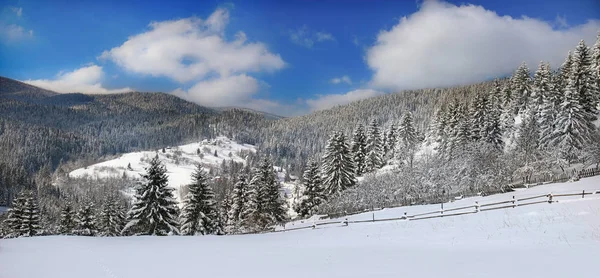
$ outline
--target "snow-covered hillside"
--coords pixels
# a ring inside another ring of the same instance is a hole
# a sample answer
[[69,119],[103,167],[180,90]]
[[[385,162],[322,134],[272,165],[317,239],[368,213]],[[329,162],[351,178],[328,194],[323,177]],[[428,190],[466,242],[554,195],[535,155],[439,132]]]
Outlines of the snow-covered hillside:
[[[113,177],[119,178],[124,176],[130,179],[140,179],[140,175],[145,172],[145,168],[149,166],[149,160],[158,154],[160,159],[167,168],[167,174],[169,178],[169,186],[175,188],[177,196],[181,202],[181,194],[178,193],[182,186],[191,183],[191,176],[195,169],[197,164],[209,167],[219,168],[223,163],[232,160],[236,162],[245,163],[246,159],[244,153],[256,152],[256,147],[248,144],[240,144],[226,137],[221,136],[211,140],[205,140],[195,143],[172,147],[159,150],[136,152],[123,154],[118,158],[98,163],[84,168],[76,169],[68,174],[72,177],[87,177],[95,179],[99,179]],[[274,167],[282,184],[284,192],[290,202],[293,198],[293,190],[294,184],[283,182],[286,174],[284,169],[278,167]],[[294,215],[293,210],[290,214]]]
[[[600,194],[551,204],[541,204],[453,217],[416,221],[403,221],[351,224],[347,227],[327,226],[315,229],[257,235],[178,237],[118,237],[114,238],[57,236],[10,239],[0,242],[0,277],[14,278],[29,277],[65,278],[78,277],[189,277],[193,276],[220,277],[484,277],[542,277],[549,278],[576,277],[580,278],[597,277],[597,261],[600,256]],[[519,197],[533,195],[543,192],[573,192],[584,190],[600,189],[600,176],[576,182],[541,186],[513,193]],[[478,198],[482,203],[502,198],[502,194]],[[429,206],[412,206],[413,211],[431,210]],[[475,199],[466,199],[458,202],[473,202]],[[403,212],[406,208],[397,208],[398,212]],[[380,213],[394,213],[392,209]]]

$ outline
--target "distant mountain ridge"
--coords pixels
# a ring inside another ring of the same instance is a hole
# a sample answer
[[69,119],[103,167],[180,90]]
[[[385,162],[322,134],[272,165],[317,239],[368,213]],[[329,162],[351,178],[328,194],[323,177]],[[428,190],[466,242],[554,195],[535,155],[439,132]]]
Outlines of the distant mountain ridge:
[[58,95],[58,93],[27,84],[19,81],[4,77],[0,76],[0,98],[28,101],[39,101],[46,98]]

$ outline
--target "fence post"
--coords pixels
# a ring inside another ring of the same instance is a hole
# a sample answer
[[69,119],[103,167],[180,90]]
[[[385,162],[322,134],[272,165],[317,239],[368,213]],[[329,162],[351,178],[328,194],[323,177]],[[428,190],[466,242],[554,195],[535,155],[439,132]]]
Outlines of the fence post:
[[480,212],[480,206],[476,200],[475,205],[475,207],[476,213]]
[[512,199],[512,204],[514,209],[516,207],[516,203],[514,202],[516,202],[515,197],[513,194]]
[[348,226],[348,220],[346,217],[345,220],[343,222],[344,226]]
[[552,198],[553,200],[553,196],[551,192],[549,195],[548,193],[548,199],[549,197],[548,202],[549,203],[551,204],[553,202]]
[[372,214],[372,221],[374,222],[375,221],[374,212]]
[[585,196],[585,190],[583,190],[582,193],[582,198],[586,197]]
[[440,212],[443,217],[444,212],[443,201],[441,204],[441,211]]

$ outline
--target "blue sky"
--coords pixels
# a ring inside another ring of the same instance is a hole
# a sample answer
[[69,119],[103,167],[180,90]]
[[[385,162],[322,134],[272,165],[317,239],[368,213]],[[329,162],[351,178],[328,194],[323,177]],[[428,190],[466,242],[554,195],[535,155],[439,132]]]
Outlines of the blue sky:
[[595,0],[567,1],[425,1],[190,1],[8,1],[0,1],[0,75],[61,92],[112,93],[132,90],[167,92],[206,106],[243,106],[284,115],[298,115],[371,96],[407,89],[468,84],[508,74],[524,60],[533,71],[542,58],[556,67],[581,38],[592,45],[600,28],[600,4]]

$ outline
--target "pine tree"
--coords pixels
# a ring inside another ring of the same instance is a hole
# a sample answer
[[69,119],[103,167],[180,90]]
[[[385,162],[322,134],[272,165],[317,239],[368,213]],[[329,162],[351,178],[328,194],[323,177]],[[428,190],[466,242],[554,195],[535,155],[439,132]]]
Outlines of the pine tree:
[[485,136],[486,124],[486,117],[489,112],[488,110],[488,99],[481,93],[476,95],[474,99],[470,110],[471,132],[471,139],[476,142]]
[[544,63],[541,74],[536,73],[536,93],[539,91],[541,95],[541,104],[539,104],[538,115],[537,115],[540,133],[540,147],[547,148],[548,146],[555,128],[556,117],[559,112],[562,97],[557,82],[559,78],[552,75],[549,63]]
[[518,136],[516,142],[516,150],[520,155],[522,162],[526,165],[539,159],[539,130],[537,117],[535,111],[531,110],[524,118],[522,123],[519,128]]
[[574,81],[570,81],[560,108],[560,112],[557,117],[555,123],[555,129],[549,142],[551,147],[554,147],[558,149],[562,152],[562,156],[569,161],[571,161],[577,157],[577,152],[582,149],[587,142],[591,135],[590,132],[593,128],[585,111],[579,101]]
[[266,157],[264,157],[259,169],[258,176],[260,186],[258,192],[258,201],[262,209],[258,212],[266,219],[263,221],[269,225],[284,222],[286,215],[284,202],[281,196],[281,187],[273,168],[272,162]]
[[220,226],[217,205],[214,193],[211,187],[208,183],[208,179],[201,165],[198,165],[196,170],[192,176],[192,184],[188,185],[189,191],[183,206],[181,221],[181,235],[198,235],[221,234],[222,230]]
[[251,177],[246,190],[244,190],[242,195],[243,202],[241,202],[242,206],[239,217],[239,229],[243,231],[249,230],[252,231],[257,231],[261,229],[260,224],[259,206],[262,206],[259,202],[258,195],[259,188],[261,187],[259,176],[258,169],[254,168],[249,172],[252,172],[252,177]]
[[382,167],[384,163],[383,158],[383,146],[382,142],[381,133],[377,122],[374,118],[369,125],[366,137],[367,137],[367,142],[366,149],[367,153],[366,162],[366,172],[371,172],[376,170]]
[[493,145],[496,149],[501,150],[503,146],[502,136],[501,113],[501,107],[500,100],[501,90],[499,81],[495,80],[494,90],[490,93],[490,97],[487,103],[485,118],[484,129],[482,135],[482,139],[487,142]]
[[87,203],[80,208],[77,213],[76,226],[74,233],[78,235],[85,236],[95,236],[98,232],[97,230],[95,212],[91,203]]
[[344,134],[340,132],[334,132],[328,141],[322,161],[321,171],[323,186],[327,195],[330,196],[339,194],[346,189],[355,185],[356,184],[354,164],[350,155]]
[[318,163],[312,160],[310,160],[307,165],[305,170],[303,174],[303,178],[304,192],[301,200],[296,209],[296,212],[302,217],[310,216],[317,212],[317,208],[320,204],[324,202],[325,198],[320,176]]
[[589,48],[584,43],[583,39],[578,45],[573,56],[572,66],[569,75],[568,89],[574,91],[577,95],[585,115],[589,121],[594,121],[598,112],[597,107],[599,99],[598,98],[598,89],[596,86],[596,80],[594,80],[594,75],[592,67],[592,55]]
[[232,192],[231,201],[230,207],[228,213],[228,230],[234,232],[241,226],[242,217],[242,213],[244,208],[249,201],[248,199],[249,197],[246,191],[248,190],[248,184],[247,175],[241,174],[235,184]]
[[600,32],[598,32],[597,39],[592,49],[592,62],[591,67],[593,74],[593,76],[596,82],[596,89],[600,90]]
[[522,63],[520,67],[516,70],[511,79],[511,84],[513,91],[513,95],[515,96],[517,112],[526,109],[529,104],[530,98],[532,92],[531,85],[531,75],[526,63]]
[[385,139],[383,143],[384,147],[384,161],[392,157],[393,157],[394,149],[396,145],[397,141],[397,130],[396,126],[392,123],[387,129],[385,133]]
[[104,201],[99,217],[98,226],[100,235],[105,236],[119,236],[123,228],[125,219],[124,218],[124,214],[122,209],[115,196],[108,196]]
[[402,160],[406,159],[410,167],[412,168],[414,157],[417,150],[418,136],[416,131],[414,125],[412,114],[409,110],[404,115],[399,126],[398,131],[398,142],[396,146],[396,153],[398,154],[398,158]]
[[71,203],[67,202],[64,206],[61,211],[61,215],[59,229],[59,233],[63,235],[69,235],[73,234],[73,232],[76,226],[75,217],[75,212],[72,207]]
[[127,234],[142,235],[161,235],[178,234],[177,221],[178,209],[173,194],[173,189],[168,187],[168,181],[165,168],[160,161],[157,154],[150,162],[150,167],[146,169],[146,173],[142,176],[145,181],[137,188],[134,203],[128,214],[128,222],[122,231]]
[[4,223],[6,224],[8,232],[6,237],[10,238],[22,236],[21,229],[22,223],[23,213],[26,203],[26,191],[22,191],[13,201],[11,208],[8,211],[8,216]]
[[354,132],[353,139],[351,144],[351,148],[353,160],[355,164],[356,175],[359,176],[366,172],[367,143],[367,139],[364,130],[364,126],[361,124],[359,124]]
[[25,202],[21,214],[21,220],[20,235],[25,236],[33,236],[37,235],[41,233],[40,220],[40,213],[38,203],[36,198],[32,191],[28,191],[25,196]]

